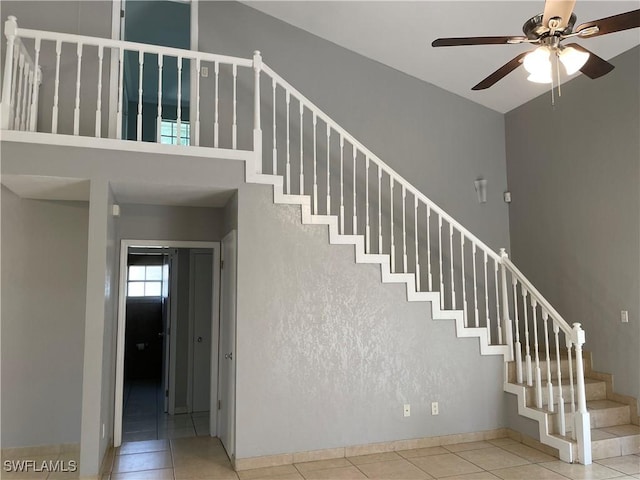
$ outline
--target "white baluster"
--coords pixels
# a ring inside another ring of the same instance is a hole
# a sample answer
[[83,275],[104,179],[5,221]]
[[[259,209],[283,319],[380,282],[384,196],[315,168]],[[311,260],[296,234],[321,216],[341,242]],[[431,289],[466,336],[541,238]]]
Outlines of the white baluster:
[[406,220],[406,188],[404,184],[402,186],[402,221],[403,243],[403,273],[407,273],[408,264],[407,249],[407,243]]
[[[300,131],[300,191],[300,195],[304,195],[304,162],[303,147],[304,143],[303,139],[304,125],[303,119],[304,107],[302,102],[300,99],[299,104]],[[354,163],[355,166],[355,160]]]
[[326,211],[326,215],[331,215],[331,193],[330,170],[330,141],[331,129],[328,123],[326,129],[327,142],[326,163],[326,178],[327,188]]
[[352,188],[353,196],[353,215],[352,234],[357,236],[357,209],[356,188],[357,166],[356,162],[357,152],[355,145],[352,145],[353,165],[353,190]]
[[489,310],[488,287],[488,261],[487,252],[483,250],[484,278],[485,305],[486,326],[489,342],[491,345],[491,336],[490,317]]
[[541,372],[539,356],[539,344],[537,322],[537,300],[531,297],[532,316],[532,320],[534,332],[534,343],[535,365],[535,380],[536,402],[538,408],[543,408],[542,391]]
[[421,291],[421,273],[419,261],[419,245],[418,240],[419,236],[418,227],[418,210],[419,204],[417,195],[414,194],[414,229],[415,251],[415,263],[416,273],[415,271],[416,279],[416,291]]
[[477,270],[476,262],[477,248],[475,241],[472,245],[472,254],[473,258],[472,259],[473,277],[474,297],[474,304],[475,324],[475,328],[479,327],[479,318],[478,299],[477,276],[478,275]]
[[432,271],[431,266],[431,251],[430,228],[431,230],[430,224],[431,210],[429,205],[427,205],[426,229],[427,249],[427,267],[428,285],[429,291],[433,291]]
[[291,191],[291,178],[290,155],[290,128],[291,130],[290,121],[290,93],[287,89],[285,96],[286,106],[286,122],[287,126],[286,133],[286,181],[285,186],[286,190],[285,193],[290,195]]
[[316,215],[318,214],[318,196],[317,173],[317,116],[315,112],[313,114],[313,200],[313,214]]
[[117,139],[122,139],[123,131],[122,132],[123,120],[123,102],[124,82],[123,78],[124,64],[124,49],[120,47],[119,52],[119,73],[118,86],[119,84],[118,93],[118,101],[116,123],[116,131]]
[[562,387],[561,360],[560,355],[559,332],[559,327],[555,321],[553,323],[553,329],[555,341],[555,350],[557,359],[556,363],[557,369],[557,382],[558,398],[557,402],[558,408],[558,414],[560,422],[560,435],[566,435],[565,412],[564,401]]
[[8,130],[11,124],[10,119],[12,114],[11,103],[12,93],[16,86],[12,86],[12,80],[15,79],[15,73],[16,71],[14,59],[15,40],[17,33],[17,20],[15,16],[9,16],[5,24],[4,32],[7,39],[7,44],[5,57],[4,74],[2,84],[2,94],[1,129]]
[[453,238],[453,225],[449,222],[449,239],[450,273],[451,300],[451,308],[454,309],[456,308],[456,299],[454,269],[454,261]]
[[25,87],[25,61],[24,54],[20,52],[18,63],[18,68],[19,72],[17,82],[18,84],[16,102],[16,108],[14,125],[14,129],[20,130],[20,126],[22,122],[22,107],[23,87]]
[[82,58],[83,44],[79,43],[77,46],[77,67],[76,90],[75,97],[74,120],[74,135],[79,135],[80,96],[81,78],[81,66]]
[[345,215],[344,198],[344,139],[341,133],[340,135],[340,234],[344,234],[344,219]]
[[382,197],[381,191],[382,187],[382,167],[377,163],[378,189],[378,253],[381,254],[383,253],[382,225],[382,213],[381,209]]
[[182,56],[179,55],[177,58],[177,114],[176,125],[177,131],[176,135],[177,145],[181,145],[182,143],[181,135],[182,131],[182,110],[181,106],[182,90],[182,67],[183,65]]
[[444,286],[444,277],[443,273],[444,267],[444,261],[442,243],[442,216],[438,214],[438,231],[439,253],[439,269],[440,291],[441,309],[444,309],[444,299],[445,295]]
[[15,121],[17,114],[17,92],[18,86],[21,76],[19,70],[19,65],[20,51],[19,46],[16,42],[13,49],[13,59],[11,96],[9,110],[8,124],[7,128],[15,128]]
[[530,349],[530,334],[528,318],[528,305],[527,298],[528,292],[521,284],[521,292],[523,300],[523,313],[524,317],[525,337],[525,360],[527,383],[528,386],[533,386],[533,378],[532,361]]
[[[137,126],[137,130],[136,139],[138,142],[142,141],[142,122],[143,94],[143,82],[144,60],[144,54],[142,51],[138,51],[139,74],[138,93]],[[178,139],[180,136],[180,129],[178,126]]]
[[[253,131],[253,149],[255,156],[255,170],[259,175],[263,170],[263,163],[262,152],[263,148],[261,122],[261,105],[260,82],[260,76],[262,68],[262,59],[260,51],[254,51],[252,66],[254,73],[254,95],[253,122],[254,126]],[[234,76],[234,100],[235,98],[235,78]],[[235,105],[234,107],[234,118],[235,116]]]
[[199,146],[200,142],[200,117],[201,77],[201,59],[196,57],[196,79],[195,84],[196,90],[195,95],[196,109],[195,122],[194,127],[191,131],[195,146]]
[[365,237],[366,253],[371,253],[371,249],[370,220],[370,213],[369,190],[369,170],[370,160],[368,156],[365,156],[365,204],[366,208],[365,215],[366,224],[365,229]]
[[[546,310],[542,307],[543,329],[544,327],[545,347],[546,371],[547,383],[548,407],[550,412],[555,412],[554,403],[553,386],[551,377],[550,352],[549,343],[548,320],[548,314]],[[560,361],[558,357],[558,362]]]
[[389,177],[390,181],[390,246],[391,244],[390,251],[391,273],[395,273],[396,265],[395,257],[396,255],[395,243],[394,214],[394,178],[390,173]]
[[[517,278],[512,276],[513,295],[514,303],[515,336],[515,353],[516,371],[517,383],[522,384],[523,382],[522,349],[520,338],[519,323],[518,301],[517,288]],[[526,335],[528,339],[528,327],[527,329]]]
[[218,61],[214,61],[214,81],[215,85],[214,108],[214,148],[218,148],[219,144],[219,65]]
[[[573,423],[575,419],[576,405],[574,383],[573,360],[572,355],[572,340],[569,334],[565,333],[565,342],[567,350],[568,361],[569,369],[569,387],[570,397],[571,419]],[[572,428],[571,433],[571,438],[575,440],[576,436],[575,428]]]
[[498,344],[504,344],[506,343],[503,338],[503,334],[501,318],[500,313],[500,301],[499,297],[498,276],[498,270],[499,268],[497,260],[494,259],[494,277],[496,308],[496,319],[498,340]]
[[277,85],[274,77],[272,80],[272,116],[273,128],[272,132],[273,136],[272,141],[273,148],[272,153],[272,174],[277,176],[277,133],[276,110],[276,87]]
[[40,66],[39,62],[41,46],[41,39],[37,37],[34,45],[35,53],[34,76],[34,80],[32,86],[32,90],[30,102],[29,117],[29,124],[27,128],[30,131],[35,131],[37,122],[38,98],[40,79]]
[[233,82],[233,112],[232,135],[232,149],[235,150],[237,149],[237,65],[233,64],[232,68]]
[[100,138],[101,136],[101,118],[102,114],[101,110],[102,100],[102,87],[103,65],[103,46],[99,46],[98,49],[98,62],[99,60],[98,79],[97,104],[96,106],[95,129],[95,137]]
[[156,127],[156,142],[161,143],[162,117],[162,87],[163,65],[163,54],[158,54],[158,91]]
[[26,77],[27,88],[26,88],[24,96],[24,110],[23,119],[21,127],[23,131],[27,129],[30,124],[31,102],[31,96],[33,91],[34,85],[34,72],[29,64],[28,67]]
[[464,326],[468,327],[468,315],[467,304],[466,289],[465,266],[465,251],[464,247],[465,243],[465,236],[461,231],[460,236],[461,265],[462,291],[463,315],[464,322]]

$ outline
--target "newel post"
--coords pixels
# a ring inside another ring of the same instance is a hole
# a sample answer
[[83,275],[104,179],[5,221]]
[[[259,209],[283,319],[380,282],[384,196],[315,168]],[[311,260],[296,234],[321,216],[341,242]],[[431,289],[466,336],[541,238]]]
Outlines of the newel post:
[[509,348],[509,357],[506,361],[514,361],[513,329],[511,320],[509,317],[509,313],[508,290],[505,261],[508,257],[505,248],[500,248],[501,264],[502,299],[503,326],[506,338],[506,343]]
[[7,45],[6,49],[4,75],[2,85],[1,116],[1,123],[0,128],[4,130],[8,129],[10,124],[11,108],[11,89],[14,48],[18,28],[16,16],[9,16],[5,23],[4,32],[7,39]]
[[584,367],[582,353],[582,346],[585,342],[585,333],[580,323],[574,323],[572,331],[572,340],[575,346],[576,364],[576,373],[577,393],[578,401],[577,410],[574,416],[574,428],[578,445],[578,459],[582,464],[587,465],[592,464],[591,444],[590,415],[587,410],[584,377]]
[[253,57],[254,83],[254,120],[253,141],[253,145],[256,161],[256,173],[262,173],[262,139],[260,101],[260,74],[262,67],[262,59],[260,51],[255,51]]

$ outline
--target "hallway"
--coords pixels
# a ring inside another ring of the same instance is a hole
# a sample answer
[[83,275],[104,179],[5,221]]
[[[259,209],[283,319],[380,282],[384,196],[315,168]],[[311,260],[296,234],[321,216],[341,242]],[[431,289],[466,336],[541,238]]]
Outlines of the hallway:
[[189,414],[170,415],[163,412],[163,397],[160,383],[152,380],[137,380],[125,383],[124,396],[123,425],[123,442],[132,442],[202,436],[209,436],[209,412],[200,412]]

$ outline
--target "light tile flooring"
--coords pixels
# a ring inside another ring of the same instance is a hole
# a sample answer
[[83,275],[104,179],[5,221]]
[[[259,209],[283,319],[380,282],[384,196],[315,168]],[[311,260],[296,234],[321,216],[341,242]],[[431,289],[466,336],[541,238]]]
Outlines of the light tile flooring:
[[224,480],[289,480],[392,479],[415,480],[421,479],[476,480],[494,479],[513,480],[603,480],[607,479],[628,480],[640,480],[640,455],[631,455],[600,460],[589,466],[567,464],[539,451],[507,438],[484,442],[477,442],[359,456],[234,472],[223,447],[217,438],[197,437],[124,444],[112,457],[111,473],[104,476],[103,480],[142,480],[146,479],[171,480],[219,479]]
[[[389,479],[416,480],[420,479],[477,480],[501,479],[506,480],[636,480],[640,479],[640,454],[599,460],[588,466],[566,464],[539,451],[506,438],[483,442],[477,442],[359,456],[234,472],[224,449],[216,437],[190,437],[124,443],[119,449],[110,451],[104,463],[108,471],[101,480],[294,480]],[[78,478],[78,473],[8,473],[1,471],[1,479],[67,479]],[[78,455],[63,454],[46,457],[28,457],[33,460],[79,460]]]
[[124,395],[123,424],[123,442],[129,442],[201,436],[209,436],[209,412],[199,412],[191,414],[169,415],[164,413],[164,399],[159,383],[154,381],[136,381],[125,384]]

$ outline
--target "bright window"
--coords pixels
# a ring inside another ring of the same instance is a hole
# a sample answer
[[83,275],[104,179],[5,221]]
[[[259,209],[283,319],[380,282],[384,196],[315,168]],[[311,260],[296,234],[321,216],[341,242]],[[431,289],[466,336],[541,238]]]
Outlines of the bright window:
[[181,119],[180,128],[180,133],[178,136],[178,125],[176,120],[162,120],[161,125],[161,143],[164,144],[178,145],[178,137],[179,135],[181,145],[190,145],[190,123]]
[[163,275],[163,265],[133,265],[129,267],[128,286],[127,295],[130,297],[158,297],[162,295]]

